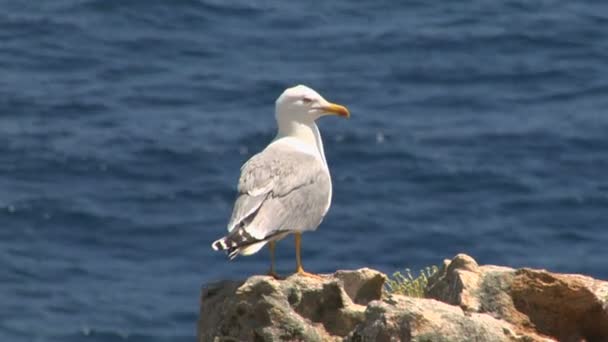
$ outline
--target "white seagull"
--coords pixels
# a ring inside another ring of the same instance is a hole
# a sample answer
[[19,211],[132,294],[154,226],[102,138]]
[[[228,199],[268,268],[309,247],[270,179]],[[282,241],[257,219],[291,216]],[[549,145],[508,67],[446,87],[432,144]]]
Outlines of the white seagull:
[[231,260],[240,254],[249,255],[257,252],[268,242],[271,258],[269,275],[278,277],[274,270],[274,251],[276,242],[289,234],[295,234],[296,258],[296,273],[301,275],[316,276],[303,270],[300,254],[302,232],[317,230],[331,204],[332,188],[331,179],[319,130],[315,122],[318,118],[331,114],[347,118],[351,115],[346,107],[329,102],[311,88],[300,85],[285,90],[276,101],[275,115],[278,128],[277,135],[266,148],[248,160],[241,168],[237,197],[230,220],[227,226],[228,235],[212,243],[213,250],[226,250]]

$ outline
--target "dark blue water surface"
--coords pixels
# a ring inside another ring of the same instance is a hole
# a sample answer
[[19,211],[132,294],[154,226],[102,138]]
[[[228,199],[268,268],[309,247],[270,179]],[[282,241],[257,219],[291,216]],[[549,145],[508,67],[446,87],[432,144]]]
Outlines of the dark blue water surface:
[[[608,278],[608,3],[603,1],[581,3],[546,0],[442,2],[415,1],[331,2],[57,0],[53,1],[0,1],[0,341],[193,341],[201,284],[223,278],[240,278],[267,271],[268,252],[230,262],[210,248],[210,243],[223,234],[232,206],[240,165],[274,137],[274,100],[286,87],[301,83],[314,87],[329,100],[350,106],[352,120],[328,118],[320,122],[334,184],[333,207],[317,232],[303,236],[304,264],[312,272],[368,266],[389,272],[406,267],[418,269],[465,251],[482,263],[538,267]],[[279,271],[288,275],[295,268],[292,237],[278,244]]]

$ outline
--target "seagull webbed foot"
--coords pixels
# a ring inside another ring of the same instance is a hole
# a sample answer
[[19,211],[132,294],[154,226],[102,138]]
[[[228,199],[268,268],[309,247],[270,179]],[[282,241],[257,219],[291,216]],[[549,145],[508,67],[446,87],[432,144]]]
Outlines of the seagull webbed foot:
[[312,278],[320,280],[324,279],[324,277],[320,275],[312,273],[306,272],[303,268],[299,268],[297,269],[296,270],[296,274],[299,276],[303,276]]

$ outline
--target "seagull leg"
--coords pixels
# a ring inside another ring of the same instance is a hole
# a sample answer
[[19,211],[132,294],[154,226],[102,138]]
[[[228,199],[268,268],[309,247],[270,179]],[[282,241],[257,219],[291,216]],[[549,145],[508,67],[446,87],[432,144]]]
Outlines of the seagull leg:
[[296,272],[297,274],[302,276],[306,276],[318,279],[324,279],[319,275],[318,275],[304,271],[301,261],[301,233],[295,233],[296,256]]
[[269,244],[270,257],[271,261],[270,269],[267,274],[268,275],[276,279],[278,279],[280,278],[278,274],[275,272],[274,267],[274,261],[276,242],[274,241],[270,241]]

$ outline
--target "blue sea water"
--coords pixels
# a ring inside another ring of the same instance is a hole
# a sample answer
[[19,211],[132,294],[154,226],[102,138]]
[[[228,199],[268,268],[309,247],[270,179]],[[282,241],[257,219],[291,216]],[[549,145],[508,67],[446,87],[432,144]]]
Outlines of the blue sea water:
[[[482,263],[536,267],[608,278],[608,3],[603,1],[567,2],[550,0],[485,2],[382,1],[363,3],[341,0],[326,2],[183,0],[59,0],[42,2],[2,0],[0,8],[0,341],[193,341],[201,284],[223,278],[242,278],[268,270],[267,252],[229,262],[209,244],[224,233],[234,198],[240,164],[270,141],[274,133],[274,100],[286,87],[301,83],[314,87],[329,100],[349,106],[353,119],[324,118],[320,124],[334,181],[333,207],[317,232],[303,236],[303,261],[309,271],[322,272],[367,266],[390,272],[407,267],[418,269],[465,251]],[[294,269],[293,240],[289,237],[278,244],[278,269],[287,275]]]

